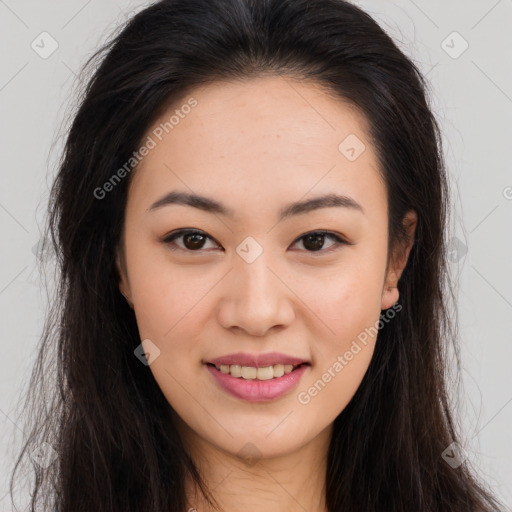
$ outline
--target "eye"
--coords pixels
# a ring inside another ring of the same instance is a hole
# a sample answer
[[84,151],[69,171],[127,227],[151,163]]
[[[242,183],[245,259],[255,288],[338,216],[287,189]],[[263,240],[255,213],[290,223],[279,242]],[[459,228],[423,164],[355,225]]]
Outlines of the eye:
[[[205,247],[205,242],[209,240],[213,241],[219,247],[221,246],[212,238],[201,231],[193,229],[182,229],[171,234],[163,239],[163,243],[170,245],[171,250],[180,250],[188,252],[198,252]],[[333,252],[341,245],[353,245],[340,236],[334,233],[326,231],[314,231],[301,236],[295,241],[293,245],[297,244],[301,240],[307,252],[314,252],[322,254]],[[335,241],[326,249],[322,249],[327,238]],[[182,240],[182,244],[177,244],[174,240]]]
[[[163,242],[171,245],[171,249],[172,250],[182,250],[190,252],[196,252],[204,247],[206,239],[213,240],[213,239],[200,230],[190,230],[182,229],[166,237]],[[173,241],[179,239],[183,239],[183,247]],[[178,248],[172,247],[172,245],[177,245]]]
[[[305,248],[307,248],[307,252],[315,252],[323,254],[332,252],[337,249],[341,245],[351,245],[339,235],[325,231],[314,231],[301,236],[295,243],[302,241]],[[327,249],[322,249],[326,238],[334,239],[334,243],[330,245]]]

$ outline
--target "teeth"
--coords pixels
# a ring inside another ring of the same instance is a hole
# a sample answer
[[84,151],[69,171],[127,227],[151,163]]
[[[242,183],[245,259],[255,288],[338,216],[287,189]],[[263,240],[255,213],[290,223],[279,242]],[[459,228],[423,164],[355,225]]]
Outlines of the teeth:
[[216,366],[216,368],[225,374],[231,374],[232,377],[243,378],[249,380],[271,380],[269,379],[280,377],[291,372],[291,371],[299,365],[287,365],[278,364],[271,366],[258,368],[238,365],[224,365]]
[[241,372],[242,378],[247,379],[256,379],[257,375],[257,369],[253,367],[248,367],[242,366],[241,368]]

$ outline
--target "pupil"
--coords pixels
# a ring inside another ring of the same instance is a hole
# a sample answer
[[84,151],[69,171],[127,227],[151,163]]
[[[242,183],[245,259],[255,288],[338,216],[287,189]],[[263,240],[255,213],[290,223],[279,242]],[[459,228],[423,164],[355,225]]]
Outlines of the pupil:
[[323,245],[324,241],[324,235],[320,234],[309,234],[304,240],[304,246],[315,251],[321,249]]
[[200,234],[194,233],[192,234],[188,234],[184,236],[184,243],[187,248],[192,249],[200,249],[204,243],[204,236]]

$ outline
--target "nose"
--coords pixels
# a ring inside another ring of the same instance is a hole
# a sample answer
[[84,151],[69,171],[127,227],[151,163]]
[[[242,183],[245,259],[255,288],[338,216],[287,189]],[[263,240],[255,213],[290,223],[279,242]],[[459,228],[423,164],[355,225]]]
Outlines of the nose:
[[235,257],[232,269],[226,277],[221,290],[222,294],[218,310],[218,321],[226,329],[235,331],[242,330],[251,336],[264,336],[272,329],[281,330],[290,325],[295,317],[294,300],[295,295],[286,282],[286,278],[275,269],[276,265],[271,262],[264,251],[255,261],[248,263],[241,258]]

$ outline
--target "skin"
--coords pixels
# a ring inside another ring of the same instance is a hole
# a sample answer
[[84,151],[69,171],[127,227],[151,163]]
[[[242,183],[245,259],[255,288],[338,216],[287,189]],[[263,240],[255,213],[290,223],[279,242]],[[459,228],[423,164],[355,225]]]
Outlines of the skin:
[[[134,308],[141,340],[150,339],[161,352],[148,367],[179,418],[179,428],[183,439],[219,504],[228,512],[239,510],[325,510],[325,484],[327,453],[333,422],[355,393],[367,369],[374,350],[375,336],[369,336],[366,345],[306,404],[298,402],[298,394],[308,390],[349,348],[358,335],[378,323],[381,311],[391,307],[400,298],[396,287],[410,252],[417,218],[412,210],[404,220],[412,241],[395,251],[386,269],[388,236],[387,197],[375,153],[368,140],[366,120],[354,107],[330,96],[316,84],[277,76],[265,76],[243,82],[217,82],[198,88],[190,94],[199,102],[149,153],[137,167],[128,194],[123,237],[116,263],[121,275],[120,290]],[[253,353],[280,352],[312,361],[297,387],[281,399],[252,403],[231,396],[219,388],[202,361],[239,351]],[[342,207],[323,208],[277,222],[278,211],[290,203],[329,193],[347,194],[361,205],[365,213]],[[235,212],[234,219],[176,203],[148,212],[150,205],[172,190],[197,193],[218,200]],[[313,251],[302,236],[320,230],[337,233],[353,244],[345,246],[326,236],[321,251]],[[202,248],[181,237],[167,244],[162,239],[180,228],[194,228],[206,234]],[[350,134],[355,134],[367,148],[352,162],[337,147]],[[235,250],[250,235],[263,249],[262,254],[249,264]],[[190,506],[200,511],[210,510],[190,481],[187,485]],[[188,96],[154,123],[147,135],[186,101]],[[236,455],[254,450],[252,462]]]

